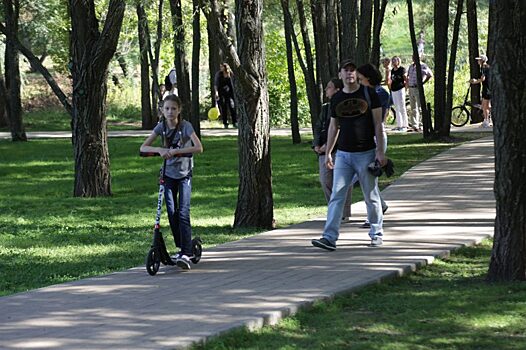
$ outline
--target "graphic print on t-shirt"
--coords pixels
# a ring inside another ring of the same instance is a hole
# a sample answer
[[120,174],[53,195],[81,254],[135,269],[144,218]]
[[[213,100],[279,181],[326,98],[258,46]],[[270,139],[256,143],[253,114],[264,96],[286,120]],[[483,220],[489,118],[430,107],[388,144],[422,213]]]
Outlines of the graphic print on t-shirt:
[[360,116],[366,112],[368,108],[368,104],[365,100],[358,98],[349,98],[342,101],[335,106],[335,112],[337,117],[345,117],[350,118]]

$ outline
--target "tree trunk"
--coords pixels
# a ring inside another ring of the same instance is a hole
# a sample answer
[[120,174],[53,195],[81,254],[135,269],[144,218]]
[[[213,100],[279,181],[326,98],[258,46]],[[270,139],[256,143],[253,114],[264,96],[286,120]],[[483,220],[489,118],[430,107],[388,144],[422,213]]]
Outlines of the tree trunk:
[[[414,17],[413,13],[412,0],[407,0],[408,10],[408,19],[413,55],[417,59],[415,60],[417,79],[418,82],[422,82],[422,75],[421,66],[418,53],[414,23]],[[419,83],[421,84],[417,84],[419,92],[419,96],[421,104],[423,125],[423,134],[424,138],[429,138],[432,131],[430,111],[427,107],[423,84]]]
[[181,0],[170,0],[170,6],[172,18],[172,23],[174,31],[174,41],[175,57],[174,62],[176,70],[178,95],[181,99],[182,103],[182,111],[181,113],[184,119],[190,120],[191,106],[190,80],[189,73],[188,62],[186,57],[185,40],[185,34],[183,20]]
[[4,6],[5,26],[6,31],[12,34],[6,37],[5,52],[5,71],[7,95],[8,99],[7,104],[7,113],[11,134],[12,141],[27,141],[27,136],[23,125],[21,101],[21,87],[18,50],[13,38],[17,36],[18,30],[19,8],[19,1],[6,0],[2,1]]
[[358,42],[357,46],[355,63],[359,66],[369,62],[371,45],[371,36],[372,14],[372,0],[360,0],[360,14],[358,30]]
[[293,50],[291,37],[292,35],[292,24],[289,16],[285,15],[289,7],[289,0],[283,0],[281,1],[284,17],[284,26],[286,47],[288,74],[290,90],[290,115],[292,138],[293,144],[297,144],[301,143],[301,138],[299,130],[298,111],[298,105],[297,86],[295,77],[293,57]]
[[263,42],[263,31],[262,14],[263,0],[256,0],[249,2],[236,0],[236,4],[237,52],[231,45],[224,29],[219,20],[219,14],[217,0],[203,1],[201,3],[211,29],[220,45],[236,77],[234,81],[234,88],[237,104],[239,132],[239,191],[234,223],[234,227],[250,227],[273,228],[273,207],[271,165],[269,107],[264,47]]
[[[479,56],[478,35],[477,13],[476,0],[467,0],[466,4],[467,12],[468,36],[469,65],[470,69],[470,77],[475,78],[480,78],[481,73],[480,68],[475,58]],[[472,104],[481,104],[480,92],[481,94],[481,88],[480,84],[471,85],[471,90],[470,95]],[[484,117],[481,109],[473,108],[471,115],[471,123],[478,123],[483,121]]]
[[341,45],[341,59],[349,59],[355,57],[356,43],[356,29],[357,7],[357,0],[342,0],[341,3],[341,19],[342,27],[341,34],[342,32]]
[[5,86],[5,82],[0,67],[0,127],[7,127],[8,125],[6,110],[7,108],[7,91]]
[[372,45],[370,62],[377,67],[381,66],[380,65],[380,47],[381,43],[380,40],[380,36],[385,14],[387,4],[388,0],[374,0],[374,19]]
[[[305,61],[302,65],[301,52],[295,34],[292,35],[296,49],[297,56],[305,76],[305,81],[311,117],[311,125],[313,129],[321,110],[321,89],[316,87],[316,82],[314,74],[314,64],[308,30],[307,29],[307,23],[303,4],[303,0],[297,0],[298,16],[299,16],[301,32],[303,40],[305,56]],[[289,17],[291,13],[287,11]]]
[[147,44],[150,64],[152,82],[151,93],[151,105],[152,103],[151,122],[152,128],[155,126],[159,118],[158,104],[163,98],[160,91],[159,72],[160,52],[163,35],[163,24],[164,18],[163,14],[164,0],[159,0],[157,11],[156,36],[156,40],[152,50],[151,38],[147,23],[146,21]]
[[338,8],[336,0],[327,0],[326,4],[327,22],[327,40],[329,45],[328,50],[329,55],[328,66],[324,68],[327,69],[328,68],[330,75],[329,80],[325,81],[322,81],[322,92],[324,87],[330,79],[337,76],[339,72],[339,38],[338,34],[339,30],[338,23]]
[[141,90],[141,102],[142,130],[149,130],[153,128],[152,104],[150,98],[150,64],[148,58],[148,52],[149,50],[148,45],[147,16],[143,6],[140,2],[136,7],[138,19],[138,36],[139,46],[140,68]]
[[448,43],[449,6],[449,0],[442,1],[435,1],[434,6],[434,55],[435,63],[434,86],[434,120],[435,130],[439,129],[443,126],[445,113],[446,99],[446,74]]
[[457,10],[454,22],[453,32],[453,36],[451,42],[450,53],[450,57],[447,82],[446,101],[445,111],[443,123],[441,127],[438,131],[441,137],[450,137],[451,121],[451,111],[453,103],[453,99],[454,79],[455,72],[456,58],[461,20],[463,8],[463,0],[457,0]]
[[75,173],[74,196],[93,197],[111,195],[111,181],[107,140],[106,117],[106,104],[108,65],[115,52],[126,6],[124,0],[110,0],[107,14],[102,32],[99,32],[99,26],[94,1],[78,0],[70,0],[71,30],[71,54],[72,60],[71,71],[73,79],[73,104],[72,135],[75,163]]
[[210,88],[211,106],[215,106],[216,102],[214,94],[214,81],[215,73],[219,70],[222,59],[220,51],[220,47],[215,39],[215,35],[209,21],[207,23],[208,46],[209,58],[208,60],[210,75],[209,79],[210,83]]
[[200,108],[199,99],[200,95],[199,82],[199,74],[201,34],[200,31],[200,11],[199,0],[192,0],[193,4],[193,35],[192,58],[192,79],[192,105],[190,121],[193,126],[197,136],[201,139],[200,126]]
[[524,28],[524,18],[526,18],[526,3],[522,0],[509,0],[507,1],[495,1],[490,9],[491,27],[494,32],[490,46],[494,48],[490,79],[492,110],[495,144],[495,180],[494,189],[496,201],[496,216],[494,241],[488,273],[488,281],[526,281],[526,183],[524,179],[526,139],[526,99],[524,95],[524,82],[526,78],[524,67],[524,59],[526,55],[526,32]]
[[[321,97],[324,84],[331,79],[331,74],[330,69],[327,69],[330,61],[329,39],[326,8],[326,0],[322,0],[320,1],[311,1],[311,11],[314,35],[316,71],[316,82],[317,92]],[[286,9],[290,9],[288,5]]]

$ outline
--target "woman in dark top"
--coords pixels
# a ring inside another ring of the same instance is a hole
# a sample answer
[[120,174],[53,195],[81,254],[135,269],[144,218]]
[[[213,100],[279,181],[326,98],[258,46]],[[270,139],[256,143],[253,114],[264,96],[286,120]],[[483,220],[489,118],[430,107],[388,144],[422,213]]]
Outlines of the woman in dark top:
[[399,66],[401,62],[399,57],[395,55],[392,59],[393,70],[392,68],[391,73],[391,89],[393,101],[396,111],[396,117],[397,127],[395,130],[404,132],[407,131],[408,125],[408,119],[406,107],[405,102],[406,88],[407,84],[407,75],[404,67]]
[[490,85],[490,65],[487,63],[488,59],[486,55],[480,55],[480,57],[475,58],[481,67],[481,78],[474,78],[470,80],[470,84],[478,84],[482,83],[482,96],[481,107],[483,112],[484,120],[481,126],[485,128],[490,126],[491,95]]
[[235,128],[237,127],[237,119],[234,98],[232,78],[232,73],[230,68],[227,63],[222,63],[220,66],[220,70],[216,73],[214,81],[215,96],[220,112],[223,122],[225,128],[228,128],[228,112],[231,115],[232,123]]

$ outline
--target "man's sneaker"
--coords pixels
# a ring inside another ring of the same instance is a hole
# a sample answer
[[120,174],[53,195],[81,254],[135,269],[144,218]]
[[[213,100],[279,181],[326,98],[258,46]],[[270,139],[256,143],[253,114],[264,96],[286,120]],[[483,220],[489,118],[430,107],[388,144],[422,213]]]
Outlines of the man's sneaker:
[[369,246],[372,247],[377,247],[382,245],[383,244],[383,240],[382,236],[378,235],[377,235],[372,238]]
[[350,217],[342,217],[341,222],[342,223],[346,223],[350,222]]
[[190,270],[191,268],[190,263],[190,259],[187,255],[181,254],[176,261],[176,265],[184,270]]
[[364,223],[361,226],[360,224],[360,228],[365,228],[367,229],[371,227],[370,224],[370,222],[366,219]]
[[317,239],[313,239],[311,242],[313,246],[317,247],[331,251],[334,251],[336,248],[335,244],[334,244],[330,242],[325,238],[321,237],[323,238]]
[[385,214],[389,207],[386,205],[386,206],[382,208],[382,213]]

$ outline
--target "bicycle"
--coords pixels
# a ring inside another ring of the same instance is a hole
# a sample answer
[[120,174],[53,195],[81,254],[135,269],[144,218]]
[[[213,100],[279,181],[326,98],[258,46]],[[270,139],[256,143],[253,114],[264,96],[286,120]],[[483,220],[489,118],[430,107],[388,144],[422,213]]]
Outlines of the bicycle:
[[[468,98],[470,94],[471,86],[470,85],[465,96],[463,103],[459,105],[452,108],[451,117],[451,124],[456,127],[461,127],[465,125],[470,119],[474,108],[482,111],[482,106],[479,104],[473,104]],[[471,112],[469,111],[467,107],[471,107]],[[491,117],[491,111],[490,113],[490,119]]]

